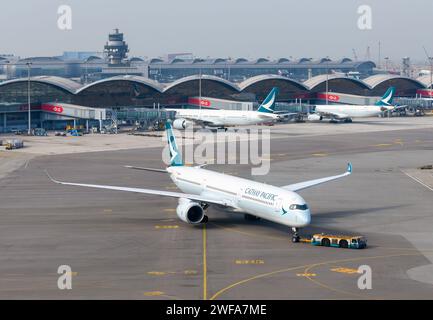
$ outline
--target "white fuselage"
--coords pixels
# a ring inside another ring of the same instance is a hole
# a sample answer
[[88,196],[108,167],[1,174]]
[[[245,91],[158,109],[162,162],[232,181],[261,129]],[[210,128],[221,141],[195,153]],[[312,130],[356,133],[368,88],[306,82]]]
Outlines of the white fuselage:
[[201,109],[180,109],[176,111],[176,119],[182,119],[193,120],[205,123],[210,126],[228,126],[251,125],[273,121],[278,119],[277,114],[253,111],[231,110],[223,110],[219,109],[215,110]]
[[[222,200],[243,212],[271,221],[291,227],[303,227],[309,224],[311,219],[310,211],[306,205],[305,200],[295,192],[269,185],[200,168],[196,167],[172,166],[167,169],[173,181],[183,192],[202,196],[208,198],[218,200]],[[296,207],[302,206],[302,209],[296,209]]]
[[355,118],[370,117],[377,116],[382,113],[384,107],[372,105],[316,105],[315,110],[316,113],[333,114],[338,115],[335,117],[339,118],[338,114],[339,115],[343,115],[348,118]]

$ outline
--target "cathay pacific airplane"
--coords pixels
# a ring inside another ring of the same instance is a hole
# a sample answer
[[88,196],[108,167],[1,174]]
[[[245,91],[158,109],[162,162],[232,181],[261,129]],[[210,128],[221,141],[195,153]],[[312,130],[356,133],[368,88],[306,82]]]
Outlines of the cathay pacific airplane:
[[352,118],[360,118],[376,116],[380,115],[383,111],[390,111],[396,108],[396,107],[392,105],[392,102],[395,91],[395,87],[390,87],[386,92],[382,98],[374,105],[345,105],[341,104],[323,105],[316,105],[314,113],[308,115],[307,119],[311,121],[318,120],[322,120],[324,117],[331,118],[331,121],[339,121],[352,122]]
[[273,88],[260,106],[257,111],[230,110],[214,109],[167,109],[172,111],[176,111],[176,118],[173,124],[174,129],[182,130],[192,126],[194,123],[204,127],[216,127],[223,128],[244,125],[252,125],[275,121],[281,118],[284,115],[275,113],[275,102],[278,92],[278,88]]
[[205,169],[200,166],[191,167],[183,165],[182,159],[177,146],[170,122],[165,125],[169,148],[171,165],[165,169],[158,169],[127,166],[134,169],[166,173],[170,174],[172,180],[182,192],[175,192],[129,187],[63,182],[55,180],[47,173],[48,177],[57,184],[131,192],[178,198],[178,205],[176,209],[177,216],[184,222],[194,225],[208,222],[208,218],[205,214],[205,210],[211,205],[221,206],[233,209],[238,212],[244,212],[246,218],[260,218],[290,227],[293,232],[292,242],[299,242],[299,228],[309,225],[311,218],[310,210],[305,200],[295,192],[350,175],[353,169],[350,162],[345,173],[328,177],[311,180],[283,186],[274,186]]

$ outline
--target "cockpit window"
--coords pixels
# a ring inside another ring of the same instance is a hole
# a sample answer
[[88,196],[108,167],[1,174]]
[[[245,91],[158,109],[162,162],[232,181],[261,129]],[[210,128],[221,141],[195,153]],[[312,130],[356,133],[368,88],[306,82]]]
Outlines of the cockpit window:
[[293,204],[291,205],[290,205],[289,209],[292,210],[307,210],[308,208],[307,204],[299,205],[301,204]]

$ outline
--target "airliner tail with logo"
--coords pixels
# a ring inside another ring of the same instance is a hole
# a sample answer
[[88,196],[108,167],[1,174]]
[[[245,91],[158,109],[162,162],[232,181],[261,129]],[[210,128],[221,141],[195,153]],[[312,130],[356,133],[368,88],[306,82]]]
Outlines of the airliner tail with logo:
[[311,219],[310,210],[306,202],[297,192],[304,189],[348,176],[352,171],[352,165],[348,164],[346,172],[341,174],[282,186],[274,186],[209,170],[205,169],[201,166],[190,167],[184,165],[177,146],[170,121],[166,125],[166,131],[170,155],[170,165],[165,169],[158,169],[128,166],[126,167],[139,170],[167,173],[175,184],[183,192],[177,192],[130,187],[78,183],[57,181],[47,174],[53,182],[64,185],[121,191],[178,198],[178,205],[176,209],[177,216],[184,222],[194,225],[208,222],[205,212],[210,205],[220,206],[233,209],[234,212],[243,212],[246,218],[260,218],[290,227],[293,232],[292,242],[299,242],[299,228],[309,226]]

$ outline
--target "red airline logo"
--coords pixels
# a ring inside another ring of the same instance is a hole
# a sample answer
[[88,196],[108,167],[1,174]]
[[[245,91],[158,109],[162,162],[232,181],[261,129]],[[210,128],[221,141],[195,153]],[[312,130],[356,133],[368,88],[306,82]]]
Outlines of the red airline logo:
[[189,104],[197,105],[206,107],[210,107],[211,106],[211,102],[209,100],[201,99],[201,101],[197,98],[189,98],[188,101]]
[[319,93],[318,96],[319,100],[320,99],[331,101],[335,101],[336,102],[340,100],[340,97],[338,95],[332,94],[327,94]]
[[41,109],[45,111],[53,112],[58,113],[63,113],[63,107],[49,104],[42,104]]
[[417,89],[417,94],[421,95],[421,97],[429,97],[429,98],[433,97],[433,90],[425,89],[419,89],[418,91]]

